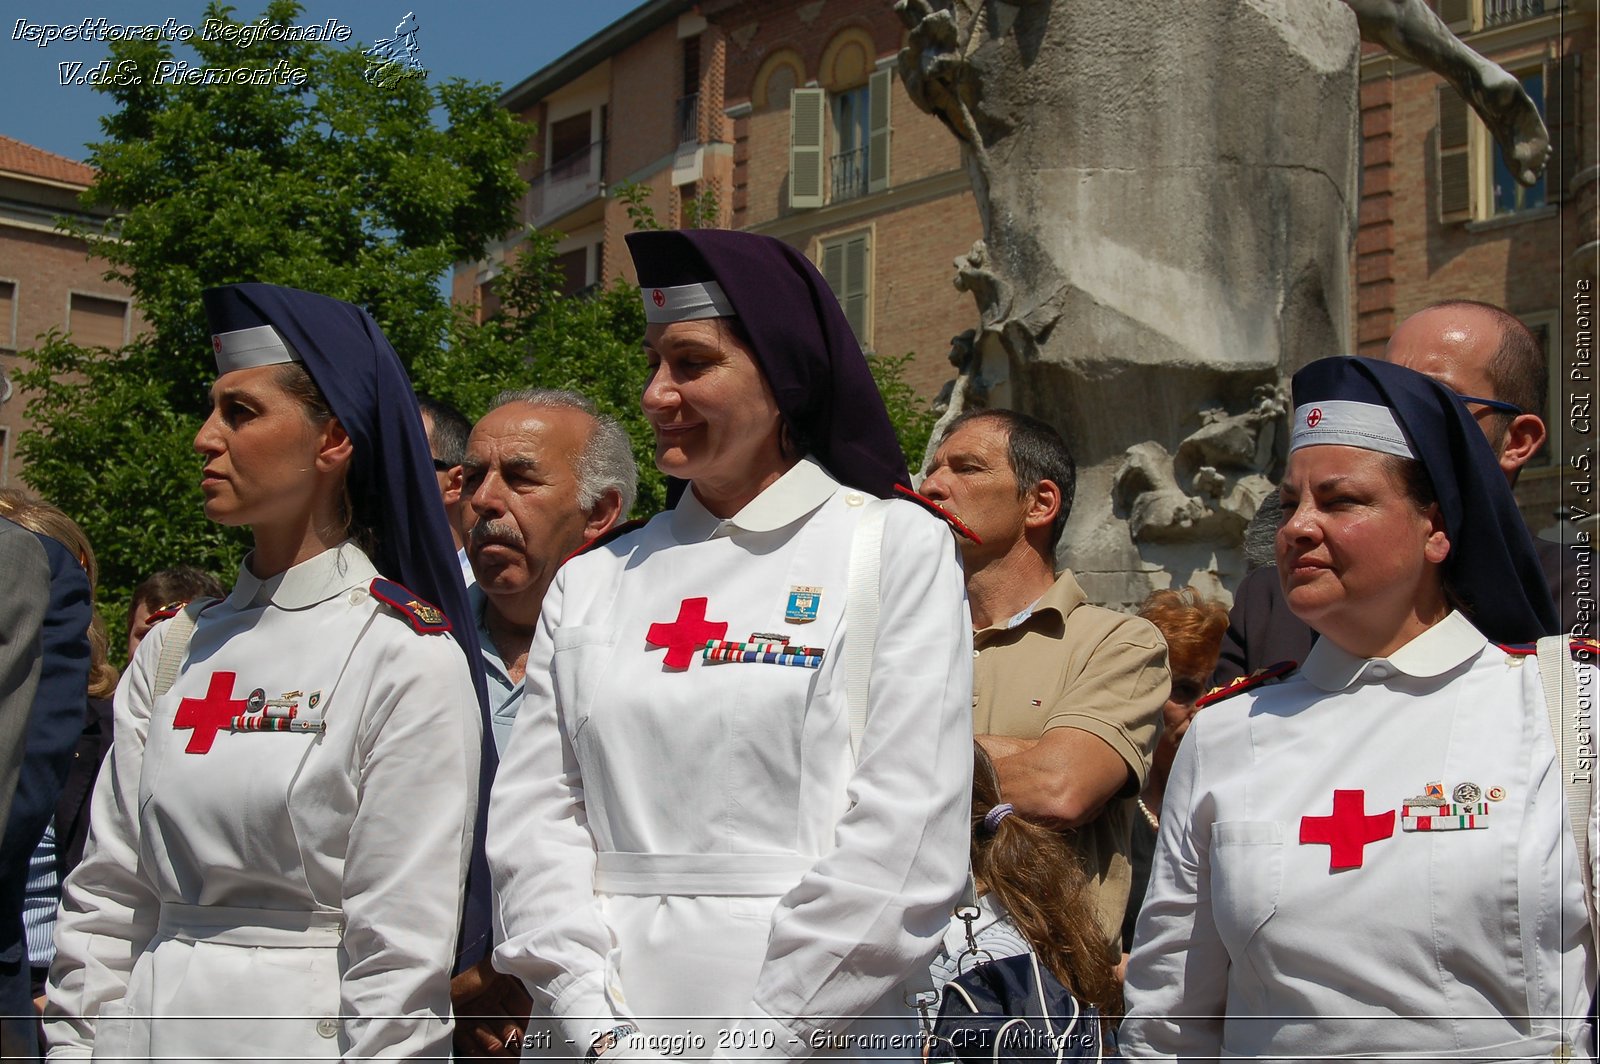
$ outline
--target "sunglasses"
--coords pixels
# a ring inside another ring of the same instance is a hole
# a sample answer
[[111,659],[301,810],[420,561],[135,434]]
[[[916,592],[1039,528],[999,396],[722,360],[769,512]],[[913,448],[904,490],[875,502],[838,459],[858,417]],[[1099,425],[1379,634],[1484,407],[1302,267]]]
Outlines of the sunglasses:
[[431,460],[436,471],[448,471],[455,467],[453,465],[441,459],[435,457]]
[[1464,403],[1477,404],[1484,406],[1495,412],[1507,414],[1513,416],[1519,416],[1525,412],[1515,404],[1497,400],[1460,395],[1457,396]]

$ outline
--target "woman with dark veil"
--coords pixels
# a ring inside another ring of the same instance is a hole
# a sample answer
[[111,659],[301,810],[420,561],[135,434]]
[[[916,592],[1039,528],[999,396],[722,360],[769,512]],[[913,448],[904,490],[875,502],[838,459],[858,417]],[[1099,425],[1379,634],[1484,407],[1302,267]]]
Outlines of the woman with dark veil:
[[452,1020],[449,993],[478,784],[481,723],[473,626],[449,623],[464,614],[464,595],[416,404],[396,355],[365,310],[322,296],[258,283],[205,291],[218,370],[209,416],[197,435],[206,516],[224,525],[250,527],[254,546],[225,600],[195,603],[145,637],[115,694],[115,744],[94,794],[87,854],[65,885],[46,1018],[52,1059],[417,1059],[448,1055]]
[[[1295,412],[1275,552],[1288,607],[1321,635],[1299,671],[1278,682],[1249,682],[1196,717],[1177,753],[1160,818],[1158,850],[1128,969],[1122,1052],[1139,1058],[1590,1059],[1589,1013],[1595,986],[1592,890],[1579,850],[1594,835],[1594,805],[1564,796],[1560,748],[1572,741],[1559,690],[1593,704],[1593,660],[1575,660],[1564,639],[1523,647],[1556,628],[1556,616],[1528,534],[1492,452],[1461,398],[1411,369],[1365,359],[1333,357],[1309,364],[1293,378]],[[1560,717],[1553,729],[1548,686]]]
[[900,450],[863,356],[828,285],[800,252],[771,238],[725,231],[633,233],[628,239],[643,290],[649,379],[641,403],[656,435],[656,465],[671,478],[673,508],[636,530],[567,562],[546,597],[528,660],[527,691],[492,798],[488,850],[506,934],[495,963],[523,980],[553,1028],[555,1053],[582,1059],[919,1056],[921,1042],[909,995],[920,989],[967,870],[972,648],[961,571],[950,527],[911,500]]

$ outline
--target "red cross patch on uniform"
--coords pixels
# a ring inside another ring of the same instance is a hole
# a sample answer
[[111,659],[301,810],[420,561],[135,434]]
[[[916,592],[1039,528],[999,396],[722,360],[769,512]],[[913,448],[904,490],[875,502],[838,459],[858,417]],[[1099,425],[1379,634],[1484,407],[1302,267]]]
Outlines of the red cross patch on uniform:
[[1343,790],[1335,789],[1333,793],[1332,814],[1328,816],[1302,816],[1299,839],[1302,845],[1313,844],[1328,845],[1330,849],[1330,872],[1363,866],[1365,845],[1390,838],[1395,830],[1395,809],[1373,814],[1364,813],[1364,790]]
[[667,668],[680,670],[689,668],[695,654],[704,649],[709,641],[724,639],[729,622],[706,620],[708,599],[704,597],[682,599],[675,621],[651,623],[647,633],[647,642],[651,645],[668,649],[663,662]]
[[218,731],[228,726],[231,720],[247,708],[247,699],[231,697],[237,673],[229,671],[220,671],[212,673],[206,695],[202,698],[182,698],[176,710],[172,725],[174,729],[193,729],[185,749],[187,753],[204,754],[210,750]]

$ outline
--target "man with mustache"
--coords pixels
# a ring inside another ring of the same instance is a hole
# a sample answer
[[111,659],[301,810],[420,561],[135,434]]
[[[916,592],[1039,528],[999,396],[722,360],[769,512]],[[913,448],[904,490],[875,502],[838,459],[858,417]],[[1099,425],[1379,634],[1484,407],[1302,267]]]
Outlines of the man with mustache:
[[[637,473],[628,437],[614,420],[598,413],[592,401],[575,392],[541,389],[502,391],[470,433],[461,470],[461,495],[475,518],[465,548],[477,582],[468,591],[488,680],[491,732],[484,736],[502,754],[522,699],[526,659],[543,600],[557,569],[568,556],[624,519],[636,497]],[[517,1058],[531,1002],[517,979],[494,971],[487,959],[452,979],[456,1059],[479,1057]]]
[[468,536],[467,551],[477,582],[470,597],[476,613],[489,683],[492,732],[497,752],[503,752],[521,701],[526,657],[545,593],[561,563],[573,552],[626,518],[636,493],[637,473],[628,438],[616,421],[597,413],[594,403],[575,392],[537,389],[501,392],[471,432],[463,465],[462,493],[477,518]]

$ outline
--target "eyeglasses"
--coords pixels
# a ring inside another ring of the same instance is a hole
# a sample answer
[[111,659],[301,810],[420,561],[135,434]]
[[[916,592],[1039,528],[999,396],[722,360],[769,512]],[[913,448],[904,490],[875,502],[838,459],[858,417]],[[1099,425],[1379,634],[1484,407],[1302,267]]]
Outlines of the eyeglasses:
[[1484,406],[1495,412],[1507,414],[1514,417],[1525,413],[1522,409],[1514,404],[1498,400],[1474,397],[1463,395],[1457,395],[1463,403],[1478,404]]

